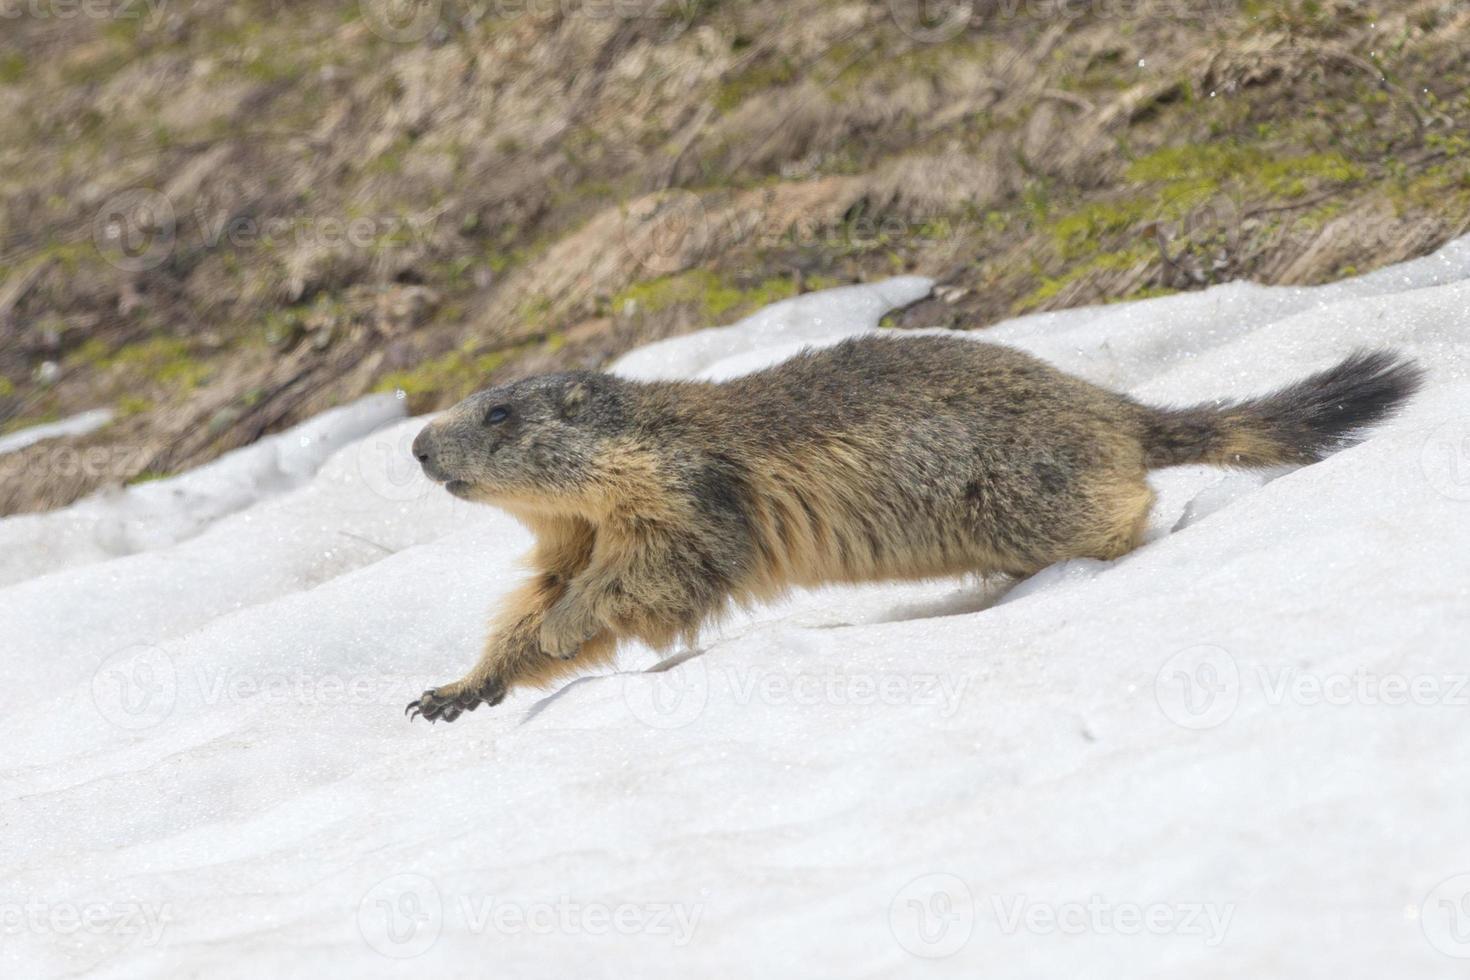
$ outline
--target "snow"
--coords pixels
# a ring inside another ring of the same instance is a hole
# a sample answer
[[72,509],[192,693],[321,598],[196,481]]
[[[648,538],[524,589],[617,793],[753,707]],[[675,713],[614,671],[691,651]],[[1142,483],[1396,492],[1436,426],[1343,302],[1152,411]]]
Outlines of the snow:
[[721,378],[757,369],[806,347],[876,328],[884,313],[924,299],[934,285],[930,279],[906,275],[871,284],[837,288],[810,293],[770,305],[732,326],[710,329],[650,344],[624,356],[610,370],[623,376],[645,381],[691,377]]
[[42,441],[65,436],[80,436],[96,431],[110,422],[114,416],[110,409],[93,409],[56,422],[31,426],[0,437],[0,455],[12,453]]
[[[0,520],[0,586],[49,572],[172,545],[194,536],[219,519],[307,482],[331,454],[405,414],[400,400],[392,395],[373,395],[328,412],[177,476],[104,491],[61,511]],[[91,452],[81,455],[61,445],[49,464],[34,460],[31,465],[84,466],[100,462]],[[99,460],[107,466],[107,453]],[[121,455],[128,447],[116,447]]]
[[[476,657],[488,611],[515,583],[528,536],[505,515],[452,501],[404,463],[418,420],[375,427],[310,473],[112,511],[128,549],[54,551],[21,517],[0,522],[12,584],[0,590],[5,756],[0,772],[0,974],[7,976],[750,976],[1460,976],[1470,955],[1470,798],[1462,782],[1470,736],[1465,638],[1470,621],[1470,352],[1462,338],[1470,300],[1470,241],[1426,259],[1324,288],[1268,288],[1241,283],[1145,302],[1023,318],[980,333],[1161,403],[1248,395],[1328,364],[1357,344],[1396,346],[1430,367],[1430,386],[1407,412],[1362,444],[1306,469],[1243,475],[1191,466],[1154,474],[1160,495],[1145,547],[1117,562],[1069,561],[1018,584],[942,582],[820,590],[730,620],[668,660],[634,646],[616,672],[513,697],[448,725],[407,724],[401,708],[424,687],[458,677]],[[873,328],[884,309],[921,297],[929,283],[911,278],[790,299],[733,326],[651,345],[617,367],[637,377],[730,376],[813,344]],[[95,500],[40,519],[97,526]],[[200,489],[206,469],[176,479]]]

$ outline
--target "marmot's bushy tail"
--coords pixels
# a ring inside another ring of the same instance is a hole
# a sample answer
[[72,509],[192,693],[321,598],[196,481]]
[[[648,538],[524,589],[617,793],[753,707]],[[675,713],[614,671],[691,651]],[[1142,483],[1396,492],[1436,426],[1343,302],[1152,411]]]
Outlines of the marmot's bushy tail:
[[1247,467],[1314,462],[1356,441],[1362,430],[1387,418],[1420,387],[1424,372],[1418,365],[1391,352],[1358,351],[1337,365],[1262,397],[1176,409],[1144,408],[1142,439],[1150,468],[1195,463]]

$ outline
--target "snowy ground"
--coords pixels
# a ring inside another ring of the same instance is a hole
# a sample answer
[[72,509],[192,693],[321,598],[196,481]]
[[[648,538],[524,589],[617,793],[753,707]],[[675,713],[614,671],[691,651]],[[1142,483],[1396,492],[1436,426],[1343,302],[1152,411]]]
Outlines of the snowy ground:
[[[1091,378],[1164,403],[1257,392],[1328,364],[1356,345],[1393,344],[1431,367],[1431,386],[1402,417],[1362,445],[1307,469],[1262,477],[1189,467],[1160,473],[1149,545],[1116,563],[1070,562],[1014,587],[949,582],[811,593],[711,630],[694,655],[654,673],[651,651],[628,649],[620,673],[587,678],[440,726],[406,723],[402,706],[424,687],[457,677],[475,658],[488,610],[513,585],[526,534],[505,516],[451,500],[405,465],[415,422],[381,401],[352,406],[305,435],[340,448],[332,457],[283,455],[302,432],[164,488],[0,523],[0,708],[0,976],[456,976],[1453,977],[1470,971],[1470,655],[1470,240],[1427,259],[1322,289],[1270,289],[1238,283],[1190,295],[1022,319],[984,332]],[[800,297],[731,328],[660,343],[628,356],[619,369],[635,376],[729,375],[873,325],[882,309],[924,293],[926,282],[910,279]]]

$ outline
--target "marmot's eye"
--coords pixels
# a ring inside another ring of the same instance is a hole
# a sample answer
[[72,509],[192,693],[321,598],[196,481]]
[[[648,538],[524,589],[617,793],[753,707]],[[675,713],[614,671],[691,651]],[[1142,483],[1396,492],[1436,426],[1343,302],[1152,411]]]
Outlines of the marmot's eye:
[[510,410],[508,406],[500,405],[491,408],[487,413],[484,420],[486,424],[496,424],[504,421],[510,416]]

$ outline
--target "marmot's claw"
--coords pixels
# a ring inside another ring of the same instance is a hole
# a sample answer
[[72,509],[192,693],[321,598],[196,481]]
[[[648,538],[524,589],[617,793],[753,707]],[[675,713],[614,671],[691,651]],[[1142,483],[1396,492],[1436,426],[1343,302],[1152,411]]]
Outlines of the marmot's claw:
[[464,711],[473,711],[482,703],[494,706],[505,698],[505,685],[492,681],[476,691],[466,691],[453,696],[441,695],[435,690],[426,690],[421,696],[406,707],[405,715],[411,720],[420,716],[432,722],[440,720],[451,722],[458,718]]

